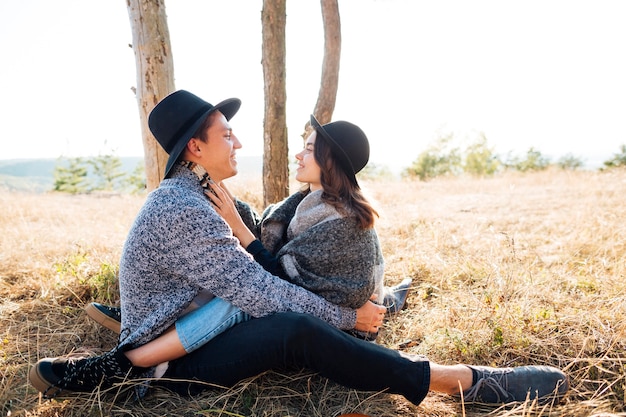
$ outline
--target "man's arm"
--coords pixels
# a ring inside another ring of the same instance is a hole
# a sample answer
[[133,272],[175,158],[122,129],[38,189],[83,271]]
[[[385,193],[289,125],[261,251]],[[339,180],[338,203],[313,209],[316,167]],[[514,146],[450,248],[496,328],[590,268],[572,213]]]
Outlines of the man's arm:
[[170,234],[181,238],[179,243],[166,244],[169,258],[179,259],[178,265],[182,265],[183,270],[176,271],[177,275],[194,282],[200,287],[232,303],[254,317],[262,317],[273,313],[289,311],[311,314],[341,329],[350,329],[355,327],[357,317],[356,310],[337,306],[315,294],[269,273],[253,260],[252,256],[245,251],[233,236],[229,227],[203,196],[198,196],[204,200],[187,195],[185,201],[178,209],[168,213],[168,219],[163,219],[171,229]]

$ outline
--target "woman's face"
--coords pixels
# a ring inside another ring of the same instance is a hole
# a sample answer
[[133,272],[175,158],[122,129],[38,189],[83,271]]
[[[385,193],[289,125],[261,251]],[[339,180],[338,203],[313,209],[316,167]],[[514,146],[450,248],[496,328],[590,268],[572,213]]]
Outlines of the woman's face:
[[309,183],[311,191],[314,191],[322,189],[321,180],[321,170],[314,156],[314,148],[317,132],[313,131],[305,140],[304,149],[295,156],[298,162],[298,166],[295,177],[297,181],[304,183]]

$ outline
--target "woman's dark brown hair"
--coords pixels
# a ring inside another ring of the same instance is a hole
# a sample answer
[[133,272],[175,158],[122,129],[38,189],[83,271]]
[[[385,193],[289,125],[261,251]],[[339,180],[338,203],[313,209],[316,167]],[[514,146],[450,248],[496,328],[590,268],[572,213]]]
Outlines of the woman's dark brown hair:
[[375,217],[378,217],[378,213],[364,196],[359,186],[353,183],[346,174],[342,168],[337,162],[327,141],[322,135],[317,134],[314,149],[314,157],[321,170],[321,184],[323,188],[322,199],[326,202],[334,207],[342,214],[355,216],[361,228],[365,229],[374,227]]

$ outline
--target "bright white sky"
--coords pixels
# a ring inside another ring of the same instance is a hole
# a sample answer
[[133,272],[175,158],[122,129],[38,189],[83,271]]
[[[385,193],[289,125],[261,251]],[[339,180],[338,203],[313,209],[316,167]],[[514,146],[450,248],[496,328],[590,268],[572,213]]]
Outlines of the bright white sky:
[[[406,167],[436,138],[452,131],[459,140],[471,141],[482,131],[498,154],[524,154],[531,146],[554,158],[571,153],[594,165],[613,156],[626,141],[626,3],[622,0],[436,0],[339,0],[343,37],[340,85],[334,117],[359,124],[370,137],[373,162]],[[0,111],[0,159],[95,155],[112,151],[121,156],[143,156],[136,102],[130,88],[136,84],[130,25],[124,0],[1,0],[0,5],[1,90]],[[176,88],[185,88],[213,103],[232,96],[242,98],[243,107],[231,123],[244,146],[239,155],[261,155],[262,148],[263,90],[261,60],[261,0],[165,0],[175,65]],[[301,147],[300,133],[316,101],[320,79],[323,37],[319,0],[288,1],[287,40],[288,123],[291,155]]]

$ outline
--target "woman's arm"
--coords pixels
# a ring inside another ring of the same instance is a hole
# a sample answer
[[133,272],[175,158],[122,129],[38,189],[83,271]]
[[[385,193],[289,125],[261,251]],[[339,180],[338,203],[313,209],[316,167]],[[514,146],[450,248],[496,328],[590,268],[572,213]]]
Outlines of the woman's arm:
[[288,277],[280,263],[279,258],[271,254],[262,244],[257,238],[247,246],[246,249],[254,258],[256,262],[260,264],[265,270],[275,275],[288,280]]
[[244,248],[249,246],[256,238],[252,231],[245,224],[236,208],[234,198],[223,184],[221,185],[211,182],[210,185],[211,189],[214,193],[207,191],[204,193],[212,203],[216,211],[221,215],[231,228],[234,236],[238,239]]
[[271,254],[254,235],[242,219],[240,214],[236,207],[234,198],[227,188],[223,185],[211,184],[214,194],[210,192],[204,192],[213,204],[215,209],[224,219],[229,225],[233,231],[233,235],[238,238],[241,244],[255,259],[265,270],[284,279],[288,278],[279,262],[279,258]]

